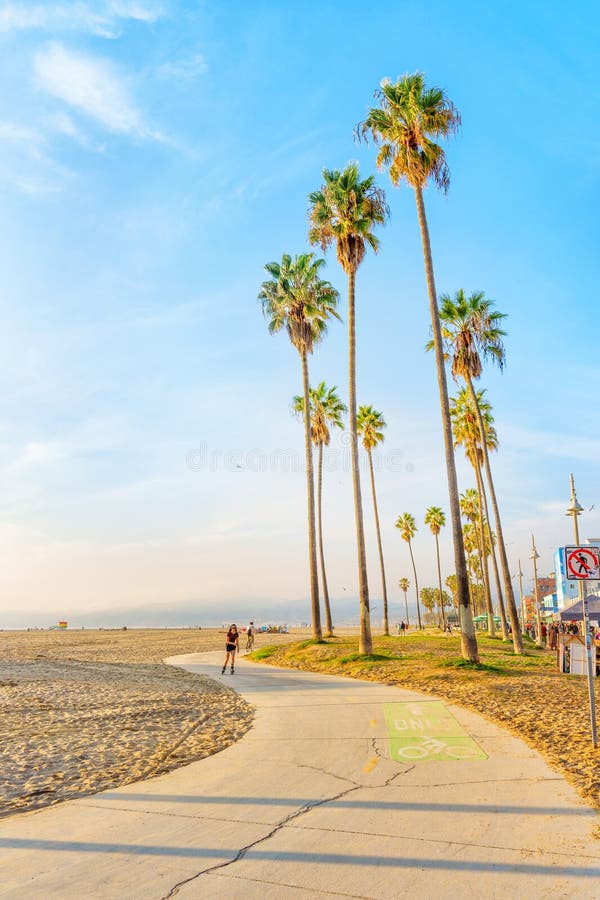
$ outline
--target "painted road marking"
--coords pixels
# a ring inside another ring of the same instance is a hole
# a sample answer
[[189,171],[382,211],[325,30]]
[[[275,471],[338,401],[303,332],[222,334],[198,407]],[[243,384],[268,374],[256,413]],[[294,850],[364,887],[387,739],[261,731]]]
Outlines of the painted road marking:
[[371,772],[377,765],[379,761],[377,757],[373,757],[367,762],[363,768],[363,772],[367,774]]
[[487,759],[487,755],[462,727],[451,713],[441,701],[429,701],[421,703],[416,702],[384,704],[384,713],[388,732],[390,755],[393,760],[404,762],[426,760],[434,760]]

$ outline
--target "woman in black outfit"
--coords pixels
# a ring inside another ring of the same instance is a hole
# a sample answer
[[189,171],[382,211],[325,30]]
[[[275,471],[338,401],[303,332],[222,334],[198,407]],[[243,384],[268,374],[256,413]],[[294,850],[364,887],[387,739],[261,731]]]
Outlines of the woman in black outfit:
[[223,675],[230,657],[231,657],[231,674],[234,674],[234,663],[236,650],[239,651],[239,636],[236,624],[231,624],[226,637],[226,657],[222,669],[222,673]]

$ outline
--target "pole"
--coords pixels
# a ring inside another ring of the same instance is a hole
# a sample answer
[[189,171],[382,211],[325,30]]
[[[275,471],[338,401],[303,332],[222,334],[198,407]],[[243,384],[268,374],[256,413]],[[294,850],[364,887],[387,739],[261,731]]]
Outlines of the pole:
[[[595,648],[592,644],[589,626],[587,606],[587,597],[585,596],[583,579],[578,581],[578,593],[582,608],[582,625],[585,642],[587,665],[589,706],[592,743],[593,748],[598,747],[595,706],[594,679],[595,675]],[[573,517],[575,545],[579,546],[579,538],[578,517],[583,510],[577,499],[573,474],[570,474],[570,482],[571,504],[566,514]]]
[[521,612],[521,628],[523,634],[525,630],[526,620],[526,613],[524,605],[523,588],[523,574],[521,566],[520,559],[518,561],[518,570],[517,574],[519,579],[519,589]]
[[542,647],[541,622],[539,590],[537,576],[537,559],[540,559],[536,549],[534,540],[534,536],[532,533],[532,549],[531,558],[533,562],[534,578],[534,600],[536,612],[537,643]]

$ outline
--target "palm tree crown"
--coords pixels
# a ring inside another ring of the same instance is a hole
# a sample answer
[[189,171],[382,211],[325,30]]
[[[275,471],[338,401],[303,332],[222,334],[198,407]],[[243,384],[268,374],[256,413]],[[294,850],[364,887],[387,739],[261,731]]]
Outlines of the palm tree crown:
[[468,297],[461,288],[453,297],[447,294],[440,296],[440,316],[443,338],[447,354],[451,361],[453,376],[479,378],[482,371],[482,358],[495,361],[502,370],[505,360],[505,352],[502,340],[506,333],[500,328],[500,323],[507,315],[493,309],[494,301],[486,298],[483,292],[474,292]]
[[324,251],[335,241],[338,260],[347,274],[357,271],[364,257],[367,244],[377,253],[380,242],[373,232],[374,225],[384,224],[388,216],[388,211],[384,191],[376,186],[373,175],[361,181],[357,163],[349,163],[343,171],[323,169],[323,184],[319,190],[309,193],[309,240],[311,244],[319,244]]
[[264,266],[271,279],[263,282],[258,297],[262,304],[263,312],[268,321],[269,333],[276,333],[285,327],[292,343],[299,353],[312,353],[313,345],[323,337],[327,328],[326,321],[331,316],[339,318],[336,309],[339,296],[337,290],[327,281],[320,278],[320,271],[325,262],[310,252],[294,256],[283,254],[281,263],[271,262]]
[[411,513],[405,512],[397,518],[395,525],[400,531],[402,539],[409,543],[414,537],[418,529],[417,528],[415,518]]
[[358,434],[362,436],[363,447],[369,452],[379,444],[384,441],[384,436],[383,431],[386,427],[386,423],[381,412],[375,410],[373,406],[364,405],[359,407],[357,417],[357,426]]
[[357,128],[358,137],[366,138],[369,132],[379,147],[377,166],[381,169],[387,168],[393,184],[397,185],[404,178],[414,188],[423,188],[431,176],[440,190],[447,191],[450,179],[444,151],[436,141],[440,138],[456,133],[460,125],[460,115],[443,90],[437,87],[427,88],[422,72],[402,76],[394,83],[385,78],[375,96],[381,105],[370,109],[365,120]]
[[445,525],[445,514],[440,507],[432,506],[426,510],[424,519],[425,524],[429,525],[432,534],[438,535],[440,531]]
[[404,577],[399,580],[399,586],[402,591],[406,593],[409,590],[410,586],[410,582],[408,578]]
[[462,515],[472,523],[476,522],[480,514],[480,499],[477,490],[473,488],[469,488],[464,491],[460,498],[460,504]]
[[[310,388],[311,434],[313,443],[317,446],[321,444],[328,446],[330,442],[330,425],[338,428],[343,429],[343,415],[347,412],[347,408],[338,395],[336,386],[327,389],[325,382],[321,381],[316,388]],[[299,415],[304,415],[304,399],[302,395],[295,395],[292,402],[292,410]]]
[[[455,397],[450,398],[450,410],[455,447],[463,446],[467,458],[474,467],[482,458],[482,450],[480,432],[477,414],[470,394],[467,388],[463,387]],[[491,404],[484,398],[485,390],[480,390],[475,393],[484,424],[487,446],[488,450],[498,450],[498,439],[493,417]]]

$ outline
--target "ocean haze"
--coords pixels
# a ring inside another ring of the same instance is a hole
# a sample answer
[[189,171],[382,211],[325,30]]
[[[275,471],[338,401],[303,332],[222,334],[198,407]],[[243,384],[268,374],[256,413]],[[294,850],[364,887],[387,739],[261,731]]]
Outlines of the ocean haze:
[[[14,629],[57,626],[58,621],[66,620],[71,628],[131,627],[135,628],[186,627],[218,627],[234,621],[243,626],[251,619],[257,624],[286,624],[290,626],[303,626],[310,622],[310,608],[308,600],[285,601],[277,602],[270,601],[258,602],[249,607],[247,600],[233,599],[216,604],[210,601],[142,606],[98,609],[82,612],[71,610],[62,611],[57,615],[43,611],[28,612],[9,610],[0,614],[0,629]],[[358,624],[358,599],[331,600],[334,624],[349,626]],[[373,625],[377,627],[376,617],[381,609],[381,602],[376,601],[373,610]],[[402,617],[398,609],[398,619]]]

